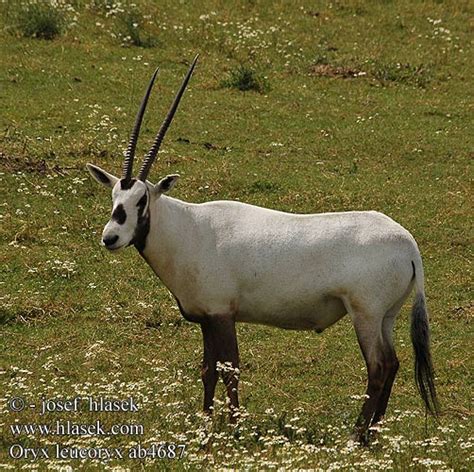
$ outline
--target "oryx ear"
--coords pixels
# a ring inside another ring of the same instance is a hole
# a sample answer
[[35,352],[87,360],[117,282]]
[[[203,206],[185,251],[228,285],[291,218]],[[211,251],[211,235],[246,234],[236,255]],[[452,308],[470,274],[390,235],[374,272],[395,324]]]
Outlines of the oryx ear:
[[165,193],[169,191],[173,188],[177,181],[180,176],[177,174],[173,174],[167,176],[159,181],[153,188],[153,192],[155,195],[159,195]]
[[111,174],[110,174],[99,167],[89,163],[85,165],[94,179],[101,184],[111,188],[113,188],[116,183],[119,179]]

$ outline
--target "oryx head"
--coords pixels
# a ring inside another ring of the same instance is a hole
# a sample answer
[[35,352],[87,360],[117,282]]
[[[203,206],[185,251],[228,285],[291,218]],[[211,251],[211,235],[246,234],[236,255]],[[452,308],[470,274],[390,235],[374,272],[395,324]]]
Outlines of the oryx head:
[[169,111],[158,132],[152,146],[146,156],[137,178],[132,178],[132,169],[136,146],[143,117],[146,107],[158,70],[156,69],[151,79],[142,101],[124,158],[122,178],[117,177],[92,164],[87,164],[87,168],[96,181],[112,189],[112,213],[110,221],[105,225],[102,236],[102,243],[108,250],[115,250],[134,243],[138,249],[143,249],[144,243],[149,227],[149,211],[150,199],[156,199],[173,187],[179,176],[174,174],[167,176],[154,185],[147,181],[147,176],[154,161],[166,132],[170,124],[199,57],[196,56],[189,69]]

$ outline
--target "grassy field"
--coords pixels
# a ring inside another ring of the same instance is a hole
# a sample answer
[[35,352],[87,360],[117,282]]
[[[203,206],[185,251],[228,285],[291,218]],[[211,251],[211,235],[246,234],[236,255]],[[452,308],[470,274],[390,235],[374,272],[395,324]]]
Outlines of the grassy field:
[[[57,0],[51,10],[42,2],[0,1],[0,213],[1,445],[0,468],[75,470],[309,469],[326,470],[472,470],[474,434],[472,415],[473,378],[472,231],[473,84],[473,8],[469,1],[396,1],[272,2],[263,0],[182,2],[165,1]],[[191,59],[199,51],[199,65],[150,176],[155,182],[166,173],[182,174],[173,196],[195,202],[229,198],[287,211],[304,213],[366,209],[381,210],[409,229],[416,238],[424,258],[428,302],[431,314],[432,348],[442,413],[438,422],[426,417],[413,380],[413,356],[409,335],[408,304],[402,311],[396,327],[396,345],[401,364],[384,425],[369,448],[347,443],[365,388],[366,370],[348,317],[321,335],[248,325],[238,325],[242,367],[241,383],[242,419],[238,427],[227,426],[223,387],[219,385],[217,410],[212,422],[200,415],[202,392],[199,370],[202,350],[200,328],[183,320],[170,294],[132,248],[112,255],[100,246],[100,234],[110,212],[110,194],[91,180],[84,166],[90,161],[118,175],[121,158],[143,90],[155,66],[162,68],[145,119],[138,155],[144,154]],[[166,442],[187,445],[183,459],[115,457],[108,461],[55,458],[53,447],[118,448],[129,453],[138,443],[145,447]],[[78,396],[124,399],[132,396],[140,406],[137,413],[55,412],[40,415],[41,399],[71,399]],[[143,429],[115,435],[59,436],[12,432],[11,425],[31,423],[52,424],[57,420],[89,424],[100,420],[106,429],[118,424],[143,425]],[[52,453],[50,458],[13,459],[8,452],[15,443],[14,451],[43,447]],[[37,407],[11,412],[7,400],[19,396]]]

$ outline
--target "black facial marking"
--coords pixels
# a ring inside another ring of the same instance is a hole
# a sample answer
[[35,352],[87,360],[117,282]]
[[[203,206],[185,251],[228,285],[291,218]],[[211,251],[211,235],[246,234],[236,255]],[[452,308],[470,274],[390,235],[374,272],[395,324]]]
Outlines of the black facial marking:
[[136,181],[136,179],[131,179],[129,180],[125,179],[121,179],[120,181],[120,185],[122,190],[127,190],[131,188],[132,188]]
[[117,223],[121,225],[125,223],[126,219],[127,216],[122,204],[119,204],[115,209],[112,214],[112,219],[116,221]]
[[149,209],[143,214],[143,209],[146,205],[148,197],[148,190],[145,195],[141,198],[136,207],[140,207],[140,203],[142,200],[144,201],[143,206],[139,209],[138,214],[138,218],[137,225],[134,236],[131,243],[136,247],[138,251],[142,254],[146,246],[146,242],[147,238],[150,228],[150,214]]
[[150,229],[149,212],[144,215],[139,216],[138,222],[132,242],[139,252],[142,254],[146,246],[146,242],[148,234]]
[[145,193],[140,199],[137,204],[137,206],[140,210],[140,213],[143,213],[143,211],[147,203],[147,194]]

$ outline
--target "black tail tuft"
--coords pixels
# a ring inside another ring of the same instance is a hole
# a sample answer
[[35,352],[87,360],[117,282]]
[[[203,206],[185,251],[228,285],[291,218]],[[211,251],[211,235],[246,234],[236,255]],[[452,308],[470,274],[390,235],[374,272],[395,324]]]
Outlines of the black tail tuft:
[[439,412],[439,408],[434,381],[434,375],[430,351],[430,339],[428,317],[425,300],[425,298],[422,292],[418,292],[415,296],[415,300],[413,305],[411,319],[411,337],[415,355],[415,380],[420,394],[425,404],[427,409],[433,416],[437,416]]

